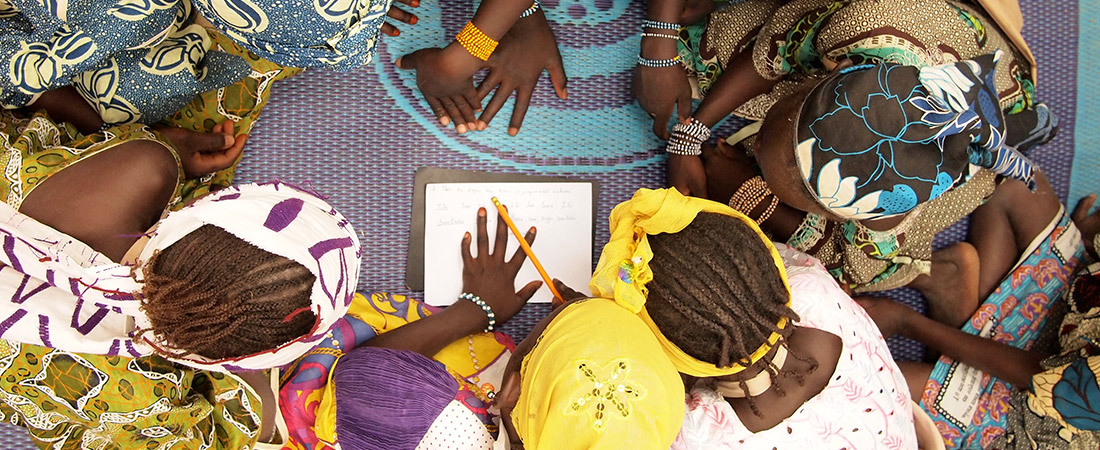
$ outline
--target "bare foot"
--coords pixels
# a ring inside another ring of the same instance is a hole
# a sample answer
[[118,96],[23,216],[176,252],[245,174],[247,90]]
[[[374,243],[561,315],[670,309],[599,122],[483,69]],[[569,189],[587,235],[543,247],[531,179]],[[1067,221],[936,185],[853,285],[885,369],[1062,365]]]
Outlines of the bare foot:
[[953,327],[960,327],[969,319],[979,305],[978,291],[979,271],[980,267],[978,254],[974,246],[966,242],[960,242],[946,248],[933,252],[931,271],[930,275],[920,275],[908,285],[921,291],[928,301],[928,314],[932,319]]

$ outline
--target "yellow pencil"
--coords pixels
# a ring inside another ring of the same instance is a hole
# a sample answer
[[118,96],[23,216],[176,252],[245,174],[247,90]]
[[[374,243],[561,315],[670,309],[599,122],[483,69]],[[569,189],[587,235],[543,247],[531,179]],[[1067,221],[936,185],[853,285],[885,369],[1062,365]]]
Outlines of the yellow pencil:
[[565,301],[555,287],[552,280],[547,273],[524,238],[498,199],[494,196],[491,201],[497,209],[500,215],[519,242],[521,247],[535,267],[549,288],[554,297],[554,303],[557,304]]

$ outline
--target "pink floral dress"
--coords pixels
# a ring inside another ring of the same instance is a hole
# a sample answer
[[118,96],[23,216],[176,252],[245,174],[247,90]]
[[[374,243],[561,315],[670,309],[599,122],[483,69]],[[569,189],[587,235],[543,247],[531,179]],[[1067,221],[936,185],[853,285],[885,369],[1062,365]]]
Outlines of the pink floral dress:
[[720,394],[709,388],[696,387],[686,396],[687,406],[684,423],[672,449],[756,448],[799,449],[861,449],[870,448],[893,449],[917,449],[910,394],[901,372],[895,363],[880,332],[861,307],[845,294],[817,260],[777,243],[786,266],[793,295],[792,306],[800,317],[799,326],[825,331],[840,337],[843,345],[837,368],[828,385],[787,419],[770,429],[755,433],[746,429],[731,406]]

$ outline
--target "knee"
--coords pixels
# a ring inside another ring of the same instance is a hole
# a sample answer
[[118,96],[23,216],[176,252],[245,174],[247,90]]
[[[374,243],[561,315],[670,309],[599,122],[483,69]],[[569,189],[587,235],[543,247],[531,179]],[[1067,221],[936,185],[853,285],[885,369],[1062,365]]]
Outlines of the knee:
[[158,197],[169,196],[175,189],[179,174],[178,163],[168,148],[156,141],[144,140],[137,140],[124,143],[115,149],[121,163],[119,168],[124,178],[134,183],[135,190],[147,192]]

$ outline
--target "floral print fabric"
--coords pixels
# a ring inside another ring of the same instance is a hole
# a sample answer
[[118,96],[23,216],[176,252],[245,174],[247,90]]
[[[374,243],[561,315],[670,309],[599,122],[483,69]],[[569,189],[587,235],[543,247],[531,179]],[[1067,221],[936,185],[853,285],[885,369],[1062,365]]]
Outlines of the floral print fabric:
[[330,67],[343,71],[351,70],[371,61],[381,28],[392,0],[284,0],[279,2],[246,0],[194,0],[194,5],[218,30],[261,57],[287,66],[298,67]]
[[1009,115],[1032,108],[1035,83],[1031,75],[1031,66],[981,8],[968,2],[937,0],[794,0],[785,3],[766,0],[748,0],[732,4],[710,15],[706,23],[691,26],[706,29],[705,33],[681,33],[681,52],[689,73],[694,74],[704,94],[723,72],[731,58],[742,51],[752,51],[754,68],[762,77],[781,80],[774,89],[749,101],[735,110],[735,115],[761,121],[772,105],[795,88],[800,77],[822,73],[846,58],[857,64],[889,62],[920,67],[956,62],[1001,50],[1006,54],[996,65],[995,89],[1000,95],[1000,106]]
[[[1037,237],[1026,256],[963,326],[963,331],[1026,350],[1031,348],[1047,321],[1055,304],[1061,302],[1068,288],[1071,276],[1084,256],[1080,233],[1063,210],[1046,232]],[[1011,398],[1014,388],[1004,381],[947,357],[940,356],[925,386],[920,405],[929,413],[950,448],[989,448],[993,441],[1004,434],[1011,408]]]
[[973,60],[920,68],[889,63],[858,66],[843,70],[821,83],[808,96],[799,118],[795,161],[810,192],[816,194],[819,203],[841,218],[872,219],[907,213],[920,204],[936,198],[969,178],[971,164],[987,168],[1000,175],[1021,180],[1034,189],[1031,162],[1014,148],[1005,145],[1005,123],[993,86],[995,55],[985,55]]
[[842,291],[817,260],[781,244],[776,244],[787,268],[792,294],[792,307],[802,320],[797,325],[828,332],[841,338],[843,346],[834,375],[826,387],[787,419],[770,429],[754,433],[745,428],[728,402],[712,388],[697,386],[687,397],[687,411],[682,429],[673,449],[760,448],[796,449],[815,448],[917,448],[910,395],[901,371],[894,362],[880,332],[861,307]]

